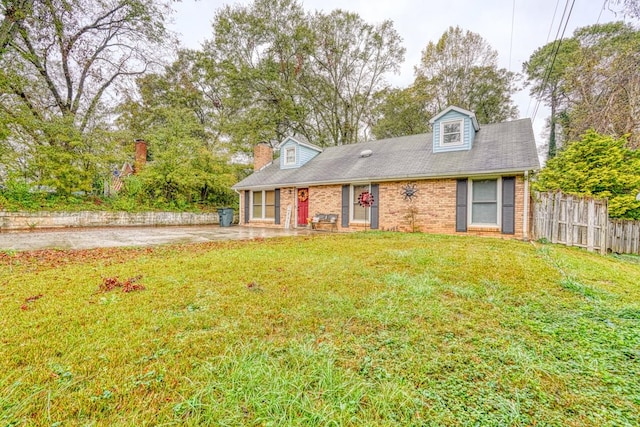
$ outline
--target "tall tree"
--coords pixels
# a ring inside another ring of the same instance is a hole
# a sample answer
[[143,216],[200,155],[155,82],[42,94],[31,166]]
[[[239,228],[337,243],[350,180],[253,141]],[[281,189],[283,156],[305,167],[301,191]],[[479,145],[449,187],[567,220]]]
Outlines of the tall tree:
[[164,206],[168,204],[180,207],[186,203],[207,203],[221,206],[231,204],[237,197],[230,188],[236,181],[238,169],[229,163],[229,159],[219,145],[219,116],[224,114],[216,97],[209,92],[209,88],[202,86],[198,54],[192,51],[180,51],[175,62],[165,67],[162,73],[149,73],[137,79],[136,97],[130,96],[118,109],[119,116],[117,121],[124,139],[131,141],[135,138],[141,138],[148,142],[149,153],[152,160],[135,177],[126,180],[125,191],[142,203],[152,201]]
[[33,0],[0,0],[0,14],[2,17],[0,24],[0,58],[2,56],[9,43],[13,40],[18,26],[31,12]]
[[518,111],[511,98],[516,89],[516,74],[497,66],[497,52],[478,34],[463,30],[458,27],[450,27],[436,43],[430,42],[423,51],[420,64],[415,68],[416,76],[414,86],[424,94],[427,105],[427,110],[434,114],[451,105],[455,105],[475,112],[479,122],[484,123],[498,122],[517,117]]
[[[640,147],[640,75],[637,71],[640,66],[640,32],[630,25],[618,22],[590,26],[577,29],[571,39],[563,40],[559,50],[557,44],[549,44],[537,50],[525,65],[525,71],[532,88],[532,95],[552,106],[551,124],[561,124],[563,142],[577,140],[586,130],[592,128],[601,133],[621,137],[626,134],[632,147]],[[552,132],[551,137],[559,133]]]
[[529,60],[522,65],[528,80],[527,84],[530,85],[530,95],[550,107],[551,113],[549,120],[549,140],[547,154],[550,159],[556,155],[558,144],[558,133],[557,126],[561,110],[568,102],[564,88],[567,86],[567,77],[563,71],[578,59],[579,44],[574,40],[563,40],[548,44],[536,50]]
[[214,20],[214,37],[205,46],[204,53],[209,62],[210,77],[215,80],[225,110],[231,110],[225,128],[237,148],[247,152],[258,141],[281,141],[286,135],[298,134],[319,145],[333,145],[357,142],[366,135],[366,116],[372,107],[373,93],[384,86],[384,75],[397,70],[404,54],[399,37],[389,20],[376,26],[365,23],[358,15],[341,11],[307,14],[297,0],[257,0],[247,6],[226,6],[218,12]]
[[423,51],[420,64],[415,67],[415,79],[412,85],[405,89],[383,91],[377,94],[377,104],[371,119],[372,133],[378,138],[400,136],[429,130],[428,120],[447,107],[453,105],[475,112],[479,122],[484,123],[500,122],[517,117],[518,111],[511,98],[516,89],[517,75],[497,66],[497,54],[480,35],[451,26],[436,43],[430,41]]
[[429,132],[429,120],[431,116],[426,109],[426,100],[424,95],[416,90],[415,86],[411,86],[403,89],[397,88],[385,89],[376,93],[374,97],[376,104],[372,111],[370,119],[371,127],[371,132],[376,139],[382,139]]
[[11,35],[0,61],[0,121],[10,133],[9,144],[18,151],[27,168],[24,172],[40,183],[53,186],[61,192],[89,189],[93,178],[101,167],[108,167],[103,160],[108,153],[109,138],[103,138],[110,119],[109,102],[121,94],[130,78],[142,74],[159,60],[158,54],[169,35],[165,28],[165,15],[168,11],[168,4],[151,0],[46,0],[32,3],[30,13],[12,21]]
[[613,11],[617,14],[621,13],[625,16],[628,16],[636,19],[640,19],[640,0],[608,0],[604,3],[608,5],[609,9]]
[[538,191],[553,191],[560,190],[566,193],[584,196],[590,196],[609,199],[609,215],[615,218],[640,219],[640,202],[635,198],[640,191],[640,152],[629,149],[626,145],[627,141],[623,138],[617,138],[599,134],[592,130],[588,130],[580,139],[561,150],[556,157],[548,161],[545,167],[538,175],[533,183],[533,188]]
[[303,7],[294,0],[258,0],[247,6],[236,5],[222,7],[215,15],[213,25],[214,30],[213,39],[205,43],[201,63],[206,66],[210,87],[216,87],[222,107],[231,119],[222,123],[223,131],[228,134],[234,150],[249,152],[257,141],[279,141],[290,133],[309,134],[305,121],[306,110],[295,88],[302,64],[308,58],[310,46],[309,32]]
[[337,145],[354,143],[366,138],[365,120],[374,106],[373,99],[375,92],[385,87],[384,75],[393,72],[397,72],[404,57],[404,49],[400,44],[401,40],[390,20],[377,25],[368,24],[356,14],[340,10],[336,10],[327,15],[318,12],[310,19],[314,37],[314,47],[309,66],[304,68],[301,79],[304,89],[303,94],[309,100],[312,107],[312,118],[322,145]]

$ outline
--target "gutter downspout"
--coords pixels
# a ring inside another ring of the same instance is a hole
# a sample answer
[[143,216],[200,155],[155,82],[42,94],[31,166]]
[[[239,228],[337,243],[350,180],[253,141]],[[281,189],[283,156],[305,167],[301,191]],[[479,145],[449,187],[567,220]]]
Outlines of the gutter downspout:
[[243,206],[242,205],[242,196],[240,192],[238,190],[234,189],[233,190],[238,194],[239,200],[239,209],[238,216],[239,218],[238,225],[241,225],[242,223],[242,217],[243,219],[242,210]]
[[529,238],[528,233],[529,211],[530,192],[529,185],[528,171],[524,171],[524,198],[523,205],[524,209],[523,218],[523,240],[528,242]]

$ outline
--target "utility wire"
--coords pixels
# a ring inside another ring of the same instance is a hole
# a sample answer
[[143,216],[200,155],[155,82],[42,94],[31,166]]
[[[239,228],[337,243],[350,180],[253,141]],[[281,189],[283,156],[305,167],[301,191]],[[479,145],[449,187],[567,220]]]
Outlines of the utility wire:
[[[555,45],[555,49],[553,54],[553,58],[551,64],[548,68],[540,90],[540,94],[542,93],[547,84],[554,66],[562,41],[564,37],[573,8],[575,4],[575,0],[572,0],[570,9],[569,9],[560,38],[556,37],[557,44]],[[541,102],[540,99],[537,103],[533,113],[532,122],[535,122],[536,115]],[[568,0],[565,6],[565,13],[568,5]],[[565,14],[563,11],[563,19]],[[558,31],[559,33],[560,28],[559,26]]]
[[604,0],[603,3],[603,4],[597,19],[596,24],[599,24],[599,22],[601,18],[602,14],[605,9],[606,5],[609,0]]
[[[565,22],[565,18],[570,0],[566,0],[562,15],[560,20],[558,24],[558,28],[554,39],[552,48],[548,56],[545,61],[548,65],[551,61],[551,57],[555,58],[559,49],[560,42],[559,37],[563,23]],[[534,122],[539,108],[541,103],[541,96],[545,88],[551,73],[552,67],[548,67],[545,71],[542,83],[538,92],[536,102],[532,116],[532,122]]]
[[509,68],[508,66],[509,71],[513,71],[511,69],[512,56],[513,44],[514,30],[515,12],[516,0],[513,0],[512,9],[511,33],[510,43],[509,56],[509,63],[508,61]]
[[[549,28],[547,37],[545,43],[545,45],[549,43],[550,36],[554,25],[559,5],[560,1],[561,0],[557,0],[552,19]],[[530,97],[526,112],[525,117],[528,117],[532,102],[534,98]]]

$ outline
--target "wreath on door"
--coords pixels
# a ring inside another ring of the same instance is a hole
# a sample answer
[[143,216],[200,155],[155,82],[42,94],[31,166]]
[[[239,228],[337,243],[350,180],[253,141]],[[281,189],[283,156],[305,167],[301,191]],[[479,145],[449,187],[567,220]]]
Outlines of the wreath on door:
[[308,201],[308,190],[304,189],[300,189],[299,191],[298,189],[298,201],[301,202],[305,202],[307,199]]
[[370,207],[373,205],[374,201],[373,195],[369,192],[365,191],[358,196],[358,204],[363,207]]

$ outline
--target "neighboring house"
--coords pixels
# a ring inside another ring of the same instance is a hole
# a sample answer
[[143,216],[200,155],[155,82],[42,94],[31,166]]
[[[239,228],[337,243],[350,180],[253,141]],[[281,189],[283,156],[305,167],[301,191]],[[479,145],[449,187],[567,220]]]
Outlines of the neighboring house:
[[372,229],[454,234],[505,235],[527,239],[531,215],[531,207],[528,177],[540,167],[531,123],[529,119],[479,126],[474,113],[455,107],[449,107],[431,120],[433,133],[401,137],[348,145],[321,148],[295,137],[286,138],[280,145],[280,157],[274,161],[271,147],[265,143],[257,144],[254,154],[254,173],[233,187],[240,195],[240,223],[246,226],[301,227],[306,225],[316,213],[339,214],[338,229],[344,231]]
[[135,139],[135,152],[134,165],[129,162],[124,162],[120,170],[114,169],[112,173],[111,181],[107,187],[105,184],[105,195],[110,194],[117,194],[124,186],[124,179],[129,176],[133,175],[142,170],[146,164],[148,155],[148,149],[147,142],[141,139]]

